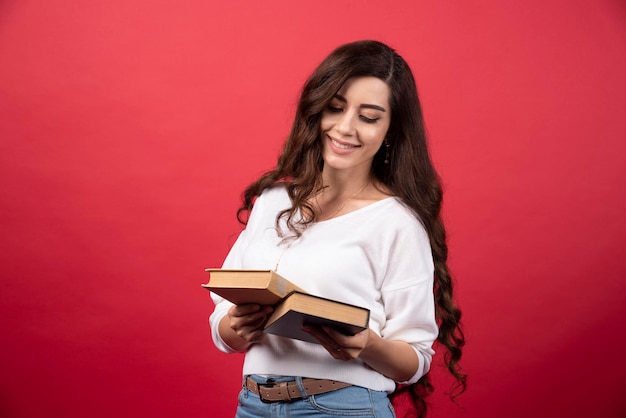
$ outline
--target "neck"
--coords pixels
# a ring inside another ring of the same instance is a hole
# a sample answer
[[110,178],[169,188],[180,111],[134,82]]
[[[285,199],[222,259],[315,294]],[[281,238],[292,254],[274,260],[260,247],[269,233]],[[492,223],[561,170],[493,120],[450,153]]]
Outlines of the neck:
[[345,199],[347,200],[359,197],[362,195],[371,183],[370,178],[341,183],[335,183],[327,184],[325,183],[321,193],[327,196],[327,198],[332,200],[339,199]]
[[[332,185],[325,186],[320,193],[314,197],[316,209],[316,214],[317,220],[321,221],[333,218],[338,215],[342,214],[347,205],[357,199],[363,194],[370,184],[370,180],[368,177],[362,185],[356,185],[355,181],[351,181],[350,185],[343,183],[343,189],[333,188]],[[355,209],[348,207],[349,211]]]
[[372,178],[369,172],[363,173],[348,173],[335,171],[331,172],[324,171],[322,175],[323,187],[322,192],[333,197],[348,196],[352,196],[361,192],[372,182]]

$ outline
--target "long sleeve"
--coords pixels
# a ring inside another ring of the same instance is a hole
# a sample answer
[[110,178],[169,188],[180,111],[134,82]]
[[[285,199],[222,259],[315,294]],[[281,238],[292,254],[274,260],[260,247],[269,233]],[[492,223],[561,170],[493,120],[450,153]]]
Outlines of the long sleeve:
[[[254,230],[256,221],[261,214],[262,210],[262,202],[256,202],[260,203],[254,207],[250,215],[247,226],[239,235],[233,246],[231,248],[222,265],[222,269],[243,269],[244,265],[242,260],[247,247],[250,236]],[[219,350],[228,353],[237,352],[226,344],[219,334],[219,323],[233,304],[229,301],[212,292],[211,297],[215,305],[215,309],[209,318],[212,338],[215,345]]]
[[[220,322],[232,305],[232,303],[216,294],[211,291],[211,297],[215,305],[215,308],[209,318],[212,338],[216,348],[226,353],[232,353],[237,351],[226,344],[219,334],[219,324]],[[241,253],[245,247],[246,237],[246,229],[240,233],[240,234],[223,263],[222,268],[236,269],[241,268]]]

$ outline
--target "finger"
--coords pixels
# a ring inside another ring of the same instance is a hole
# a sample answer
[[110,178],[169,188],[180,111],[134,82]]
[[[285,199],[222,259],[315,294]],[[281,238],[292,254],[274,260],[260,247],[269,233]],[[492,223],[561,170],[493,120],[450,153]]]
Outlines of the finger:
[[267,315],[264,314],[255,318],[251,318],[250,323],[249,321],[249,326],[255,329],[261,328],[267,320]]
[[236,330],[244,328],[249,328],[255,330],[263,326],[267,319],[267,315],[262,311],[254,313],[239,317],[231,317],[231,327]]
[[338,360],[342,360],[344,361],[351,360],[352,358],[343,348],[334,346],[324,346],[324,347],[329,353],[332,357]]
[[245,316],[259,311],[261,309],[261,305],[255,304],[245,304],[241,305],[233,305],[229,310],[229,315],[237,317]]
[[[304,330],[309,333],[324,345],[333,348],[338,349],[342,347],[327,333],[321,328],[317,327],[305,327]],[[335,350],[338,351],[340,350]]]
[[240,337],[241,338],[250,343],[256,343],[260,342],[264,338],[265,334],[261,333],[254,333],[252,334],[245,334],[239,335]]
[[351,355],[347,352],[344,349],[341,345],[327,334],[322,328],[306,326],[302,329],[310,334],[319,341],[322,346],[326,349],[333,358],[343,360],[348,360],[352,359]]
[[243,327],[236,331],[237,335],[242,338],[249,342],[258,342],[262,340],[265,334],[257,328]]
[[330,338],[339,343],[344,343],[346,338],[346,336],[340,332],[332,328],[327,326],[323,326],[322,329],[326,335]]
[[349,335],[341,332],[334,328],[327,326],[323,326],[322,329],[329,337],[336,341],[343,346],[348,346],[352,344],[357,336],[362,336],[362,334],[368,330],[365,330],[353,335]]

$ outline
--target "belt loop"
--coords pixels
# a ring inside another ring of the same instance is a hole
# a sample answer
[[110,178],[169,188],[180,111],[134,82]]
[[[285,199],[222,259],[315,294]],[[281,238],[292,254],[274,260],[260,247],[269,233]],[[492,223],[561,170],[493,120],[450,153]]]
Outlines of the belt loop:
[[243,395],[246,399],[249,395],[249,391],[250,391],[247,386],[247,380],[249,376],[250,375],[244,375],[242,381],[242,385]]
[[301,376],[297,376],[295,379],[296,384],[298,387],[302,395],[303,400],[307,400],[309,396],[309,395],[306,391],[303,383],[303,379]]

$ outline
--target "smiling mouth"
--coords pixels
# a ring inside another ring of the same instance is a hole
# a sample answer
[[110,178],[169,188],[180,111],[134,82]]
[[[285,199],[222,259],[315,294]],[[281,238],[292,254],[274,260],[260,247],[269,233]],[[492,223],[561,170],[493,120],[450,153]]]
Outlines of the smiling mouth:
[[330,137],[329,137],[332,144],[336,147],[342,149],[348,149],[357,148],[361,146],[359,145],[353,145],[342,143],[341,143]]

